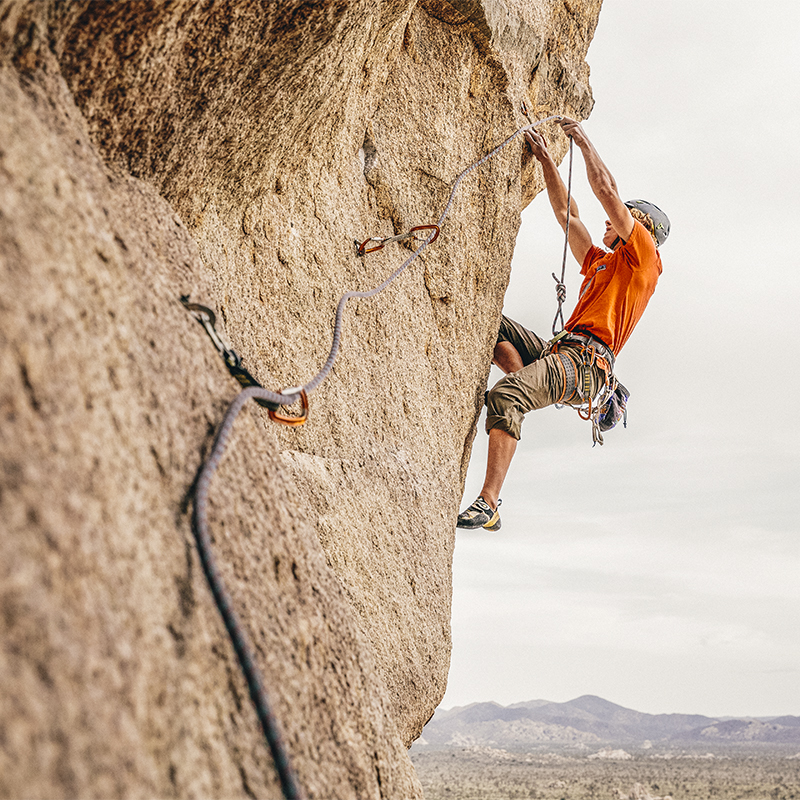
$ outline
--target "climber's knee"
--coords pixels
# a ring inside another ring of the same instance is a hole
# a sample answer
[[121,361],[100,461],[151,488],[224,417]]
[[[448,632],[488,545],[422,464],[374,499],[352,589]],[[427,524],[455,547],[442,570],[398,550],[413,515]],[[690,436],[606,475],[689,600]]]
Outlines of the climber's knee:
[[514,345],[507,341],[498,341],[494,349],[492,363],[499,367],[504,373],[509,374],[515,372],[523,367],[523,361],[520,354]]
[[508,433],[516,439],[520,438],[523,419],[527,412],[547,406],[557,402],[563,391],[563,380],[559,372],[557,356],[549,356],[538,360],[504,377],[488,392],[486,400],[487,410],[486,431],[498,428]]
[[505,380],[501,380],[493,389],[488,392],[487,399],[486,433],[495,428],[502,430],[518,440],[521,436],[521,428],[524,415],[518,404],[519,399],[513,387],[507,384]]

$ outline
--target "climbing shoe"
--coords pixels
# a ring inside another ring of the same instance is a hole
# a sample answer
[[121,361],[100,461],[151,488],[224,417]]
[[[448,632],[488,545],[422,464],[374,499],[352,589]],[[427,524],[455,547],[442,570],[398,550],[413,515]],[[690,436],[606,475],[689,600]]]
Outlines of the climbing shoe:
[[497,510],[493,510],[480,496],[472,505],[458,516],[457,527],[467,529],[475,529],[482,527],[488,530],[493,531],[499,530],[501,526],[499,511],[502,500],[498,500],[498,506]]

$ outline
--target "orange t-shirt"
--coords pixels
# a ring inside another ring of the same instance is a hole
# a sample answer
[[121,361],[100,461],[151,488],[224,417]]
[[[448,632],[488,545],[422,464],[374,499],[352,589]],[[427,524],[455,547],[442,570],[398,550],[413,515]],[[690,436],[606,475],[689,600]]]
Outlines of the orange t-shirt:
[[642,315],[653,293],[662,270],[660,255],[651,236],[640,222],[634,220],[634,228],[627,242],[610,253],[596,246],[591,247],[582,264],[581,273],[584,277],[576,306],[565,327],[568,331],[587,333],[597,337],[617,355],[629,337]]

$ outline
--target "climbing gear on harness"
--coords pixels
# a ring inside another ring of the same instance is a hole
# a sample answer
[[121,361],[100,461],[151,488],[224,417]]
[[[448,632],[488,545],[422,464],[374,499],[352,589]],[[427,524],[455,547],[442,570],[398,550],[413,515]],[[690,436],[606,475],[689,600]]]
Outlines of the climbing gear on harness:
[[666,214],[659,208],[655,205],[647,201],[641,200],[629,200],[623,204],[629,208],[637,209],[650,216],[653,222],[654,229],[653,232],[656,238],[659,248],[666,240],[670,231],[670,222]]
[[463,512],[458,515],[457,522],[457,527],[464,529],[476,529],[482,527],[488,530],[495,531],[501,529],[501,522],[499,512],[499,508],[503,501],[498,499],[497,509],[493,511],[483,497],[478,497],[475,502],[471,505]]
[[561,363],[562,368],[564,372],[564,388],[561,396],[555,405],[562,405],[571,399],[574,395],[577,388],[577,383],[576,366],[571,357],[566,353],[558,352],[555,349],[555,353]]
[[[425,237],[416,236],[416,232],[426,230],[433,230],[433,235],[429,243],[433,243],[438,238],[440,230],[437,224],[415,226],[405,233],[386,238],[372,237],[360,243],[356,240],[357,250],[357,255],[362,256],[368,253],[375,252],[383,248],[386,244],[394,242],[400,242],[412,237],[419,240],[424,240]],[[368,246],[372,242],[378,242],[373,246]]]
[[628,391],[622,384],[617,381],[615,390],[607,401],[601,407],[598,416],[598,426],[601,432],[607,431],[613,428],[618,422],[621,417],[623,420],[623,427],[627,428],[627,412],[626,405],[630,395]]
[[[613,352],[599,339],[593,335],[563,330],[548,343],[545,353],[556,353],[564,371],[564,390],[556,405],[560,407],[567,405],[573,407],[581,418],[592,422],[593,445],[603,444],[603,432],[612,428],[620,418],[618,414],[612,424],[607,424],[614,413],[611,404],[615,402],[624,410],[629,394],[626,389],[624,399],[616,394],[619,384],[613,372],[615,360]],[[603,374],[602,385],[593,397],[592,390],[592,368],[596,365]],[[561,352],[558,347],[563,344],[577,345],[578,349],[577,360],[573,351]],[[583,381],[578,382],[577,375],[582,370]],[[579,403],[570,402],[577,396]]]
[[[260,385],[241,364],[239,356],[223,342],[216,329],[216,317],[207,307],[189,302],[188,297],[181,298],[184,307],[200,322],[231,373],[243,387],[228,407],[206,460],[202,466],[194,486],[192,526],[205,575],[233,645],[279,776],[284,797],[290,800],[302,797],[298,782],[276,724],[250,643],[233,608],[233,602],[222,580],[213,555],[208,523],[208,497],[211,480],[224,455],[236,418],[248,400],[252,399],[267,407],[273,420],[295,426],[305,421],[308,411],[308,395],[318,387],[331,371],[339,350],[345,305],[350,298],[370,298],[383,290],[403,272],[437,237],[440,229],[452,206],[459,185],[469,174],[493,157],[523,133],[527,126],[519,129],[487,154],[461,172],[454,183],[445,209],[435,225],[418,226],[409,233],[424,229],[432,231],[417,249],[380,285],[367,292],[347,291],[340,299],[336,310],[332,344],[327,360],[318,374],[306,384],[274,393]],[[280,406],[295,404],[300,399],[304,410],[299,418],[289,418],[277,412]],[[498,513],[489,530],[497,530],[500,526]],[[558,117],[554,115],[538,121],[537,125]]]

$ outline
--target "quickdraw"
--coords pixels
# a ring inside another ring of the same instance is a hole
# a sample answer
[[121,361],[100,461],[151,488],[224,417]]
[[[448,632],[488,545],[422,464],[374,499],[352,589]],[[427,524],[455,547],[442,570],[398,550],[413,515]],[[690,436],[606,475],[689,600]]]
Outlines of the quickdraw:
[[[431,244],[438,238],[442,226],[451,209],[461,182],[472,172],[491,159],[528,129],[552,120],[562,119],[560,115],[552,115],[532,123],[523,102],[523,111],[530,124],[519,129],[489,152],[461,172],[453,184],[447,204],[436,223],[415,226],[405,233],[386,238],[372,237],[362,242],[355,241],[358,254],[362,256],[381,249],[388,243],[413,238],[422,242],[399,268],[378,286],[367,292],[349,291],[340,298],[336,311],[332,345],[327,360],[318,374],[306,384],[277,393],[266,389],[241,365],[241,359],[235,351],[224,343],[215,328],[215,314],[205,306],[189,302],[188,297],[181,297],[182,304],[203,326],[218,351],[223,358],[229,371],[256,402],[269,409],[271,419],[282,424],[296,427],[302,425],[308,417],[308,397],[325,379],[332,369],[340,347],[344,308],[348,300],[355,298],[369,298],[381,292],[401,274]],[[279,413],[280,406],[289,406],[299,401],[302,405],[302,413],[296,418]],[[417,234],[428,230],[428,235],[423,237]]]
[[[182,296],[181,301],[183,305],[202,326],[222,358],[231,375],[238,381],[243,388],[256,387],[268,392],[241,363],[241,358],[234,349],[226,344],[216,329],[216,316],[212,310],[205,306],[189,302],[188,296]],[[284,403],[262,397],[254,397],[255,402],[268,409],[269,418],[281,424],[294,427],[304,424],[308,415],[308,400],[306,392],[302,388],[298,387],[284,390],[278,395],[298,395],[302,403],[302,414],[298,416],[285,415],[278,411]]]
[[[357,255],[362,256],[368,253],[375,252],[383,248],[386,244],[403,241],[412,238],[422,241],[428,240],[428,244],[432,243],[438,238],[440,231],[439,226],[434,224],[415,226],[405,233],[386,238],[372,237],[360,243],[356,240]],[[429,233],[427,237],[416,236],[416,233],[423,230],[433,231],[432,237]],[[378,243],[373,246],[369,244],[374,242]]]

